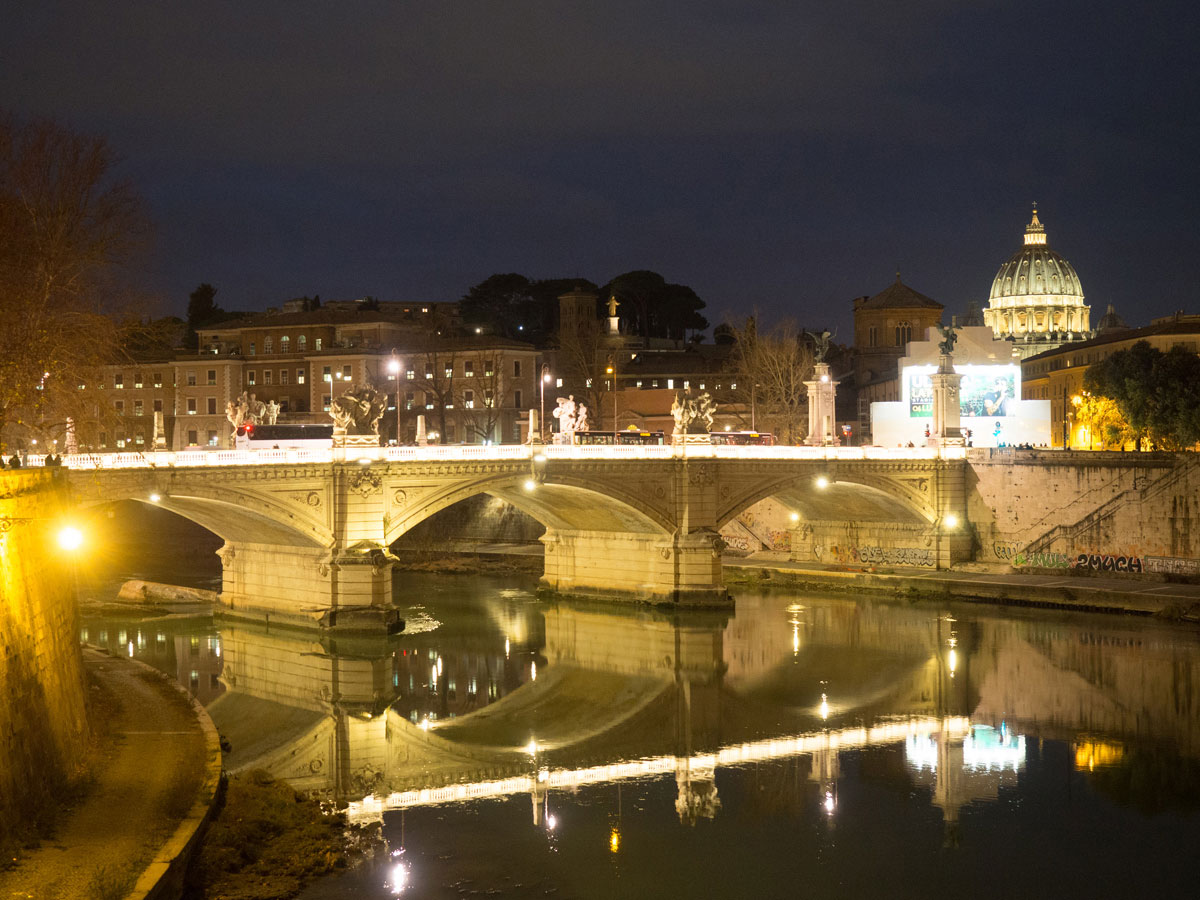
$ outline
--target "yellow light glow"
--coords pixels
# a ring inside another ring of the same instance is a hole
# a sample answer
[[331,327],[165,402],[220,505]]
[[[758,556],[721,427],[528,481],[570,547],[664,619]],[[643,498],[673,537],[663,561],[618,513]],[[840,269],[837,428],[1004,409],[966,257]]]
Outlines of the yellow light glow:
[[823,476],[818,476],[815,482],[817,488],[822,490],[826,489],[829,485],[829,480],[826,476],[822,475]]
[[81,547],[84,539],[83,532],[78,528],[74,526],[65,526],[58,531],[57,539],[59,545],[63,550],[70,551],[75,551]]
[[536,489],[537,485],[536,481],[532,479],[527,479],[524,483],[524,489],[531,492]]
[[958,526],[959,522],[957,515],[950,513],[945,516],[943,521],[946,528],[953,529]]
[[525,746],[525,752],[532,756],[536,755],[538,747],[535,739],[531,738],[530,742]]
[[793,523],[799,521],[800,517],[799,513],[795,512],[790,513],[790,518]]
[[150,502],[157,503],[161,500],[161,495],[157,493],[150,493],[149,498]]
[[822,694],[820,706],[819,708],[821,717],[824,720],[828,718],[829,712],[829,706],[826,695]]
[[955,649],[951,649],[948,654],[948,667],[952,676],[955,672],[957,667],[957,654]]
[[609,844],[610,852],[614,853],[618,853],[620,848],[620,833],[618,829],[613,828],[610,833],[610,840]]

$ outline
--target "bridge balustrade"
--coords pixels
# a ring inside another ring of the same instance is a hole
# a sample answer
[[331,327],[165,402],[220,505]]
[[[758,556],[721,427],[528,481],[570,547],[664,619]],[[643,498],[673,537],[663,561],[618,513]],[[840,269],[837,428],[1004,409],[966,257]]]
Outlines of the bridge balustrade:
[[[683,458],[811,460],[962,460],[967,455],[964,447],[926,447],[912,448],[706,445],[556,445],[502,444],[498,445],[462,445],[400,446],[335,449],[328,448],[231,450],[203,449],[176,451],[89,453],[62,456],[63,466],[73,469],[125,469],[329,463],[342,460],[355,461],[363,460],[397,462],[442,461],[519,460],[541,455],[548,459],[584,460],[588,459],[641,460]],[[43,454],[26,457],[26,466],[44,466],[46,458]]]

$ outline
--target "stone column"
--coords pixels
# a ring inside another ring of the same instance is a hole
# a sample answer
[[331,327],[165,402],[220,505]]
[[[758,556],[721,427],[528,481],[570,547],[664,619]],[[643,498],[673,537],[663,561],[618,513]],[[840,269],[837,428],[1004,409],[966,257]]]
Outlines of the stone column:
[[393,631],[400,621],[393,603],[393,556],[383,548],[330,550],[326,548],[226,542],[219,553],[222,560],[221,602],[230,613],[262,621],[272,621],[304,627],[334,628],[340,630],[379,632]]
[[723,606],[731,603],[722,582],[721,554],[725,544],[716,532],[707,530],[678,535],[576,531],[549,529],[541,539],[545,548],[544,573],[539,586],[544,590],[569,596],[598,597],[636,602],[705,606]]
[[814,365],[814,380],[804,382],[808,389],[809,431],[806,443],[812,446],[838,446],[840,442],[836,427],[835,399],[837,382],[832,379],[829,364],[821,362]]
[[931,442],[937,446],[962,446],[964,442],[961,427],[960,390],[961,376],[954,371],[952,355],[943,353],[938,371],[932,376],[933,392],[933,418],[931,434]]

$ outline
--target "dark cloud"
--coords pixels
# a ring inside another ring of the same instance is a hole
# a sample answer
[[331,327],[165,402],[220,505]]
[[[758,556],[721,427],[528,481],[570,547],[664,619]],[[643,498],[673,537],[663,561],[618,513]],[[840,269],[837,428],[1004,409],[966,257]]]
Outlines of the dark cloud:
[[685,4],[538,2],[44,3],[21,6],[0,36],[0,104],[107,133],[152,204],[162,231],[158,279],[176,306],[195,282],[218,283],[226,304],[262,304],[299,293],[445,299],[496,270],[604,279],[623,270],[650,266],[696,287],[720,316],[758,307],[770,313],[848,321],[848,298],[886,286],[898,264],[914,286],[953,307],[984,298],[996,267],[1018,244],[1030,201],[1039,200],[1053,244],[1076,265],[1093,304],[1115,302],[1132,321],[1189,305],[1197,278],[1196,79],[1188,35],[1198,16],[1187,6],[1111,8],[1080,2],[696,2]]

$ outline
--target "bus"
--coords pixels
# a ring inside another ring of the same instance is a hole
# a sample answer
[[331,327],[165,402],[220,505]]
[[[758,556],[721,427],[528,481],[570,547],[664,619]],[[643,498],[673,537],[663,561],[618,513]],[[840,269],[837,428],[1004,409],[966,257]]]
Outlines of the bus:
[[749,431],[727,431],[710,433],[711,442],[715,445],[744,445],[771,446],[775,444],[774,434]]
[[282,449],[327,448],[332,447],[333,424],[245,424],[237,428],[234,443],[235,449]]
[[669,442],[664,432],[627,431],[613,432],[594,431],[580,432],[576,431],[573,436],[575,443],[581,445],[610,445],[614,444],[627,445],[662,445]]

